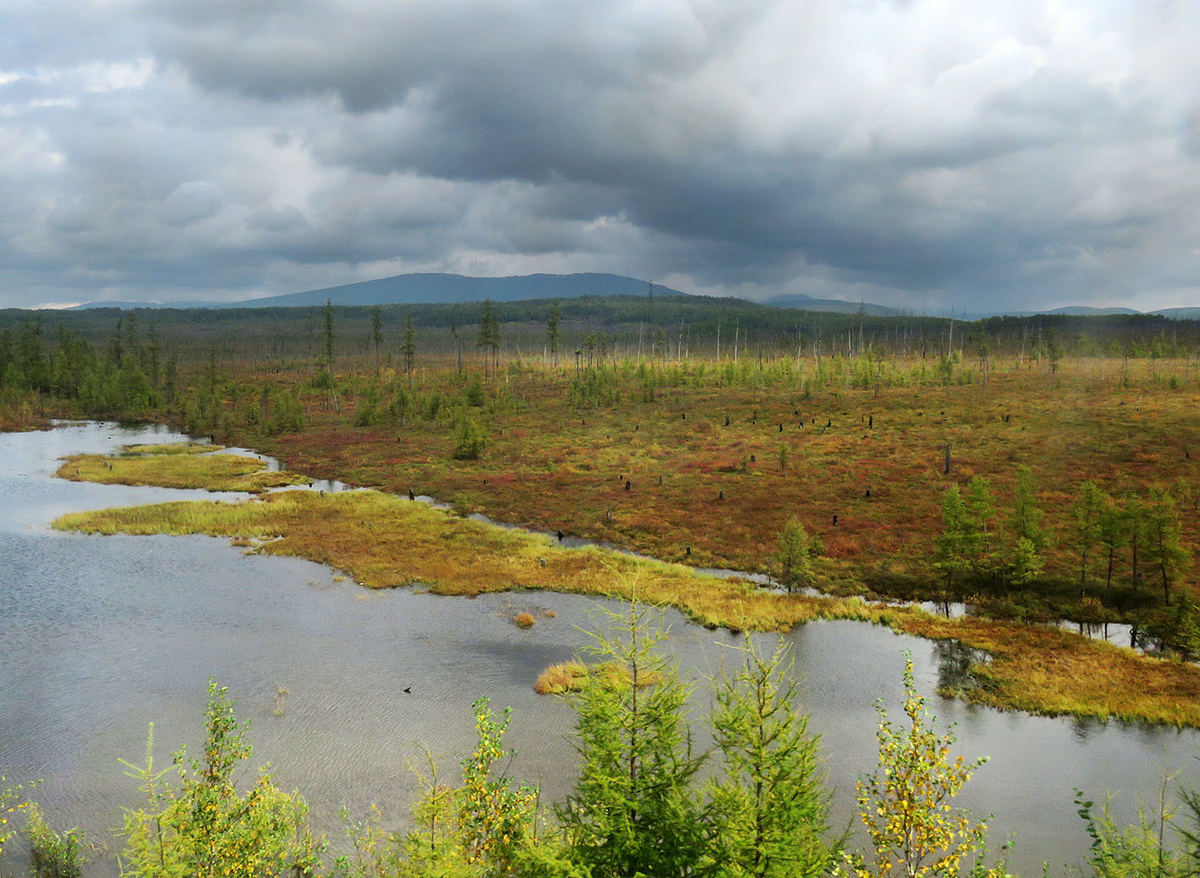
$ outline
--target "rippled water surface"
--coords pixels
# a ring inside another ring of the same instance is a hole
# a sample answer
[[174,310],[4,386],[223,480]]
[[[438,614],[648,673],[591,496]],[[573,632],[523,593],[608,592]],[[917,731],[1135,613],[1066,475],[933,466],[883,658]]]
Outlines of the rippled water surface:
[[[197,747],[208,679],[229,687],[241,717],[250,719],[255,766],[269,762],[279,785],[304,792],[320,830],[337,836],[340,805],[359,815],[377,801],[392,824],[403,820],[418,787],[408,763],[420,762],[427,746],[451,773],[474,742],[471,703],[481,695],[515,710],[508,742],[517,752],[510,773],[543,785],[545,799],[559,799],[570,789],[576,762],[571,740],[572,714],[564,703],[532,694],[531,685],[544,665],[570,657],[600,622],[598,602],[580,597],[535,593],[447,599],[408,591],[369,592],[308,561],[247,556],[223,540],[201,537],[90,537],[52,532],[47,524],[63,511],[212,496],[201,492],[70,483],[52,478],[60,455],[111,450],[124,443],[180,441],[170,431],[87,424],[38,433],[0,434],[0,771],[17,779],[44,778],[36,794],[54,825],[81,824],[93,839],[110,841],[124,805],[139,804],[134,782],[123,776],[117,757],[140,761],[151,720],[160,766],[180,744]],[[959,748],[968,756],[991,755],[961,799],[979,814],[991,813],[995,843],[1015,832],[1018,847],[1012,862],[1026,875],[1039,875],[1041,861],[1077,863],[1088,841],[1072,805],[1072,788],[1081,787],[1094,798],[1120,791],[1120,814],[1130,816],[1135,795],[1151,801],[1167,767],[1196,780],[1196,734],[1168,729],[1039,718],[975,708],[931,697],[940,719],[958,723]],[[898,715],[903,648],[913,650],[919,685],[928,694],[955,663],[952,650],[861,623],[812,623],[789,635],[813,730],[820,733],[839,826],[850,820],[854,779],[874,766],[877,698]],[[699,679],[719,664],[739,638],[687,625],[672,612],[670,645],[686,675]],[[555,611],[525,632],[512,625],[511,615],[523,609]],[[708,697],[701,684],[692,702],[695,717],[707,711]],[[115,874],[110,860],[92,874]]]

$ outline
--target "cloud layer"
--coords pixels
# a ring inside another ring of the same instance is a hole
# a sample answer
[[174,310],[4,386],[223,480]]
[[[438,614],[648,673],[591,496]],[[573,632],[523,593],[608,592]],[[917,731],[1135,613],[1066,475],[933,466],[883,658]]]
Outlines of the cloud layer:
[[929,312],[1086,303],[1160,307],[1200,303],[1200,91],[1200,9],[1189,3],[984,0],[966,7],[948,0],[788,0],[440,1],[339,0],[46,0],[0,16],[0,307],[105,299],[245,298],[414,271],[500,274],[602,270],[656,279],[680,289],[757,297],[786,292],[869,300]]

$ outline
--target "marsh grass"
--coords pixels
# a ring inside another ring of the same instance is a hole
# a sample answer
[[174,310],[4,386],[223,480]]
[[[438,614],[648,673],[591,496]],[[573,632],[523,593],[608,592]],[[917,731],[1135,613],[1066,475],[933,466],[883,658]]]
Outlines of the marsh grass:
[[122,455],[135,456],[158,455],[196,454],[216,452],[224,450],[225,446],[192,442],[177,442],[173,443],[123,445],[119,450]]
[[117,455],[77,455],[66,458],[56,474],[67,480],[129,485],[147,485],[172,488],[259,493],[270,488],[310,483],[309,479],[292,472],[270,472],[262,461],[248,456],[227,454],[201,454],[213,450],[213,446],[179,443],[169,445],[127,446]]
[[910,607],[880,605],[857,598],[818,597],[767,592],[744,580],[726,580],[700,575],[687,566],[625,555],[594,547],[566,549],[548,537],[475,521],[371,489],[325,494],[295,491],[269,494],[240,503],[182,502],[66,514],[53,523],[54,528],[100,534],[207,534],[253,543],[253,552],[300,557],[329,565],[370,589],[424,584],[433,593],[459,595],[533,589],[631,599],[635,582],[638,600],[677,608],[695,623],[739,631],[786,631],[796,625],[820,619],[856,620],[889,626],[896,631],[934,639],[953,639],[991,654],[991,662],[971,667],[979,685],[957,695],[991,706],[1034,713],[1113,717],[1200,727],[1200,667],[1148,657],[1055,628],[974,619],[944,619]]

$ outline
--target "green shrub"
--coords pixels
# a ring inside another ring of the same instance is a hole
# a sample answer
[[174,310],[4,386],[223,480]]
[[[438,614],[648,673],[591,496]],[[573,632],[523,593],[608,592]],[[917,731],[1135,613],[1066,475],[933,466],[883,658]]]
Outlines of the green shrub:
[[37,878],[79,878],[82,870],[84,845],[82,835],[76,827],[61,834],[55,832],[48,824],[39,806],[31,803],[27,808],[27,836],[30,842],[32,874]]
[[484,437],[478,427],[472,420],[465,418],[460,421],[455,439],[455,445],[451,456],[457,460],[475,460],[479,458],[485,445]]
[[143,809],[126,809],[124,825],[126,844],[121,854],[122,875],[142,878],[265,878],[312,875],[325,844],[310,833],[306,825],[307,806],[299,793],[287,793],[274,786],[269,775],[261,774],[249,792],[240,793],[233,780],[234,770],[252,755],[225,690],[210,681],[206,723],[207,733],[203,759],[187,759],[183,749],[173,756],[180,784],[172,788],[161,781],[165,771],[154,772],[152,754],[153,732],[152,725],[144,768],[121,760],[130,770],[127,774],[139,780],[149,800]]

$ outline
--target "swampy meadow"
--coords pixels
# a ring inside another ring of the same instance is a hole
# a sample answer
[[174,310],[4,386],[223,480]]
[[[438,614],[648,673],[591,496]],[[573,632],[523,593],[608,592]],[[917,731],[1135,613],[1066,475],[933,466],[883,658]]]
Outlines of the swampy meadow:
[[445,306],[62,314],[57,326],[22,313],[0,314],[0,422],[4,423],[0,545],[7,572],[0,707],[4,869],[117,874],[575,875],[692,874],[963,874],[976,870],[1188,875],[1195,867],[1196,728],[1200,726],[1200,625],[1194,608],[1200,331],[1193,320],[1049,317],[963,321],[797,312],[695,298],[614,299]]

